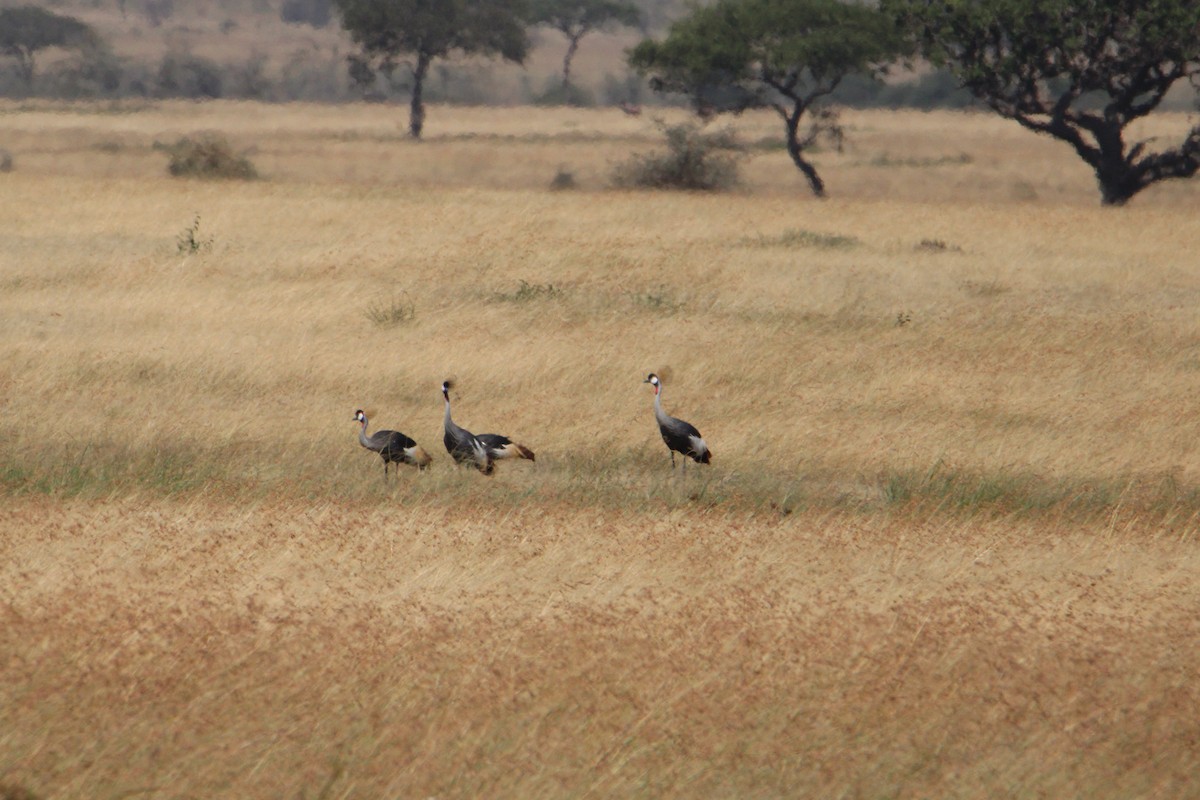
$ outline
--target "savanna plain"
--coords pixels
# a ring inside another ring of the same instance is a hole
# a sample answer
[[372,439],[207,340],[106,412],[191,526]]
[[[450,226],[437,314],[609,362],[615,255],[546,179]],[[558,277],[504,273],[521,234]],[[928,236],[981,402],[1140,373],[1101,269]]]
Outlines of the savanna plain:
[[[114,105],[9,104],[0,108],[0,142],[15,158],[0,187],[0,786],[42,798],[939,797],[1159,798],[1200,796],[1200,267],[1200,184],[1160,185],[1121,209],[1101,209],[1092,177],[1067,148],[980,113],[846,112],[847,146],[814,154],[832,196],[815,201],[785,155],[774,118],[750,114],[727,123],[745,144],[742,186],[722,194],[620,191],[607,186],[613,165],[662,142],[651,111],[431,107],[424,143],[408,141],[399,107],[158,103]],[[449,378],[457,423],[510,436],[537,452],[537,462],[502,463],[493,478],[453,466],[441,445],[441,380]],[[162,145],[202,130],[219,131],[259,169],[258,181],[172,179]],[[673,472],[653,418],[646,372],[664,375],[664,407],[704,432],[714,463]],[[357,441],[357,407],[378,427],[403,430],[435,457],[430,470],[391,475]],[[1141,135],[1166,136],[1189,121],[1169,114]]]

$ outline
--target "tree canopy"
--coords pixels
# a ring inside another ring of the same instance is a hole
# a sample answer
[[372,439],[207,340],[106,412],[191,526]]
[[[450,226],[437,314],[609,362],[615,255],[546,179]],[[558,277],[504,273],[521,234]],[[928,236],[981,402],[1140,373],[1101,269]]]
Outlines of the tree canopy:
[[377,69],[389,75],[402,60],[407,60],[413,79],[410,113],[410,134],[419,139],[423,128],[425,112],[422,92],[424,80],[433,61],[453,54],[498,56],[517,63],[523,63],[528,47],[526,31],[527,9],[524,0],[333,0],[344,27],[361,50],[351,60],[351,74],[361,82],[373,78]]
[[35,68],[35,56],[39,51],[50,48],[84,48],[95,44],[99,40],[93,30],[86,24],[72,17],[60,15],[35,6],[20,6],[0,9],[0,53],[13,57],[17,60],[18,71],[28,88],[32,87]]
[[883,8],[908,30],[931,62],[948,67],[969,91],[999,114],[1031,130],[1064,140],[1095,171],[1104,204],[1122,205],[1145,187],[1164,179],[1191,177],[1200,167],[1200,126],[1192,127],[1176,146],[1151,151],[1151,139],[1129,142],[1124,139],[1130,123],[1153,112],[1178,80],[1200,81],[1200,4],[1190,0],[884,0]]
[[[822,132],[840,133],[834,113],[820,104],[850,72],[872,72],[901,53],[901,42],[890,20],[873,7],[830,0],[718,0],[712,5],[694,8],[690,15],[672,25],[664,41],[644,40],[629,53],[629,63],[651,79],[652,89],[686,94],[698,110],[737,113],[756,106],[774,109],[785,122],[787,151],[817,196],[824,196],[825,184],[804,154]],[[800,123],[808,112],[813,122],[807,134],[801,135]]]
[[568,39],[568,47],[563,62],[563,87],[567,88],[570,83],[571,64],[581,39],[591,32],[604,30],[619,26],[635,27],[641,23],[642,16],[638,7],[630,0],[533,0],[531,12],[532,21],[552,28],[562,33]]

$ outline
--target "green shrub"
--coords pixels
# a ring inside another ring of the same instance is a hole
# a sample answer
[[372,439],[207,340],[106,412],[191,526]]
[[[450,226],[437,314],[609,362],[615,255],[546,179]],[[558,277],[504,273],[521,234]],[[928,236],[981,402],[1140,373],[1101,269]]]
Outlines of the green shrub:
[[194,138],[185,137],[169,148],[170,159],[168,169],[171,175],[178,177],[192,177],[226,179],[254,179],[258,177],[256,170],[249,160],[236,154],[225,138],[215,134],[207,134]]
[[691,122],[663,128],[666,139],[667,150],[663,152],[636,154],[615,168],[612,178],[613,185],[619,188],[638,188],[719,191],[732,188],[739,183],[739,173],[736,155],[741,149],[732,135],[724,131],[713,134],[706,134],[700,126]]
[[596,105],[595,96],[590,90],[573,84],[563,84],[556,76],[549,79],[544,89],[533,98],[534,105],[546,106],[592,107]]

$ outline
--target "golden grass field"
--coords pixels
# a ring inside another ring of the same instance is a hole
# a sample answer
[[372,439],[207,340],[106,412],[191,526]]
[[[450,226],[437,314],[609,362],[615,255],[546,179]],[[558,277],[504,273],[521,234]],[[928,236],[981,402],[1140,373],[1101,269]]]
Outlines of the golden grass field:
[[[1102,209],[1092,176],[1067,148],[984,114],[847,112],[848,147],[814,156],[832,196],[815,201],[779,146],[780,124],[765,114],[730,121],[749,150],[741,189],[720,195],[614,191],[606,186],[614,164],[662,140],[653,120],[607,110],[430,108],[424,143],[407,140],[403,108],[163,103],[80,106],[36,103],[0,106],[0,144],[15,158],[0,195],[0,783],[44,798],[931,797],[1175,798],[1200,795],[1200,432],[1195,411],[1200,390],[1200,184],[1160,185],[1121,209]],[[440,382],[454,376],[454,419],[469,429],[504,432],[538,452],[537,463],[503,463],[492,478],[453,467],[441,444]],[[161,145],[201,130],[222,132],[259,167],[258,182],[205,182],[169,178]],[[664,406],[704,432],[714,463],[672,475],[642,378],[664,373]],[[415,437],[435,458],[431,470],[384,483],[379,458],[357,446],[354,412]],[[1143,133],[1165,137],[1188,121],[1170,116]],[[578,190],[549,191],[557,171],[573,173]]]

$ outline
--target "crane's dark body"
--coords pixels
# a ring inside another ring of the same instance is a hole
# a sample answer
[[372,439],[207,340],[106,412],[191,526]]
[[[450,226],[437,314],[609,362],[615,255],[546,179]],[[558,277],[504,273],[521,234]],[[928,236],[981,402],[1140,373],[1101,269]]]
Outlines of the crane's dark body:
[[674,451],[701,463],[711,463],[711,453],[706,447],[698,450],[694,443],[695,438],[702,440],[700,432],[691,424],[673,417],[667,417],[666,422],[659,420],[659,429],[664,442],[672,453],[672,462],[674,466]]
[[711,451],[696,427],[686,421],[667,415],[661,406],[661,381],[657,375],[651,372],[644,382],[651,383],[655,391],[654,411],[662,438],[669,450],[673,468],[675,464],[675,456],[676,452],[699,463],[707,464],[711,462]]
[[365,448],[379,454],[385,465],[385,482],[387,478],[389,463],[414,465],[420,470],[424,470],[431,460],[426,452],[410,437],[400,432],[392,430],[380,430],[368,436],[366,432],[368,421],[366,416],[362,410],[358,410],[354,419],[362,424],[359,436],[360,444]]
[[443,441],[446,449],[456,463],[473,465],[485,475],[492,475],[494,471],[494,462],[486,446],[473,434],[454,423],[452,419],[449,395],[450,381],[444,381],[442,388],[445,403],[444,420],[444,434]]
[[491,475],[494,470],[493,460],[488,453],[486,446],[482,444],[476,436],[456,425],[451,430],[450,423],[446,427],[443,441],[447,451],[457,464],[466,464],[474,466],[486,475]]
[[457,463],[473,465],[486,475],[493,474],[496,460],[517,457],[535,460],[535,455],[529,448],[514,442],[508,437],[498,434],[485,434],[475,435],[454,423],[451,416],[449,393],[452,383],[445,381],[442,388],[445,404],[444,427],[444,444],[448,452]]

